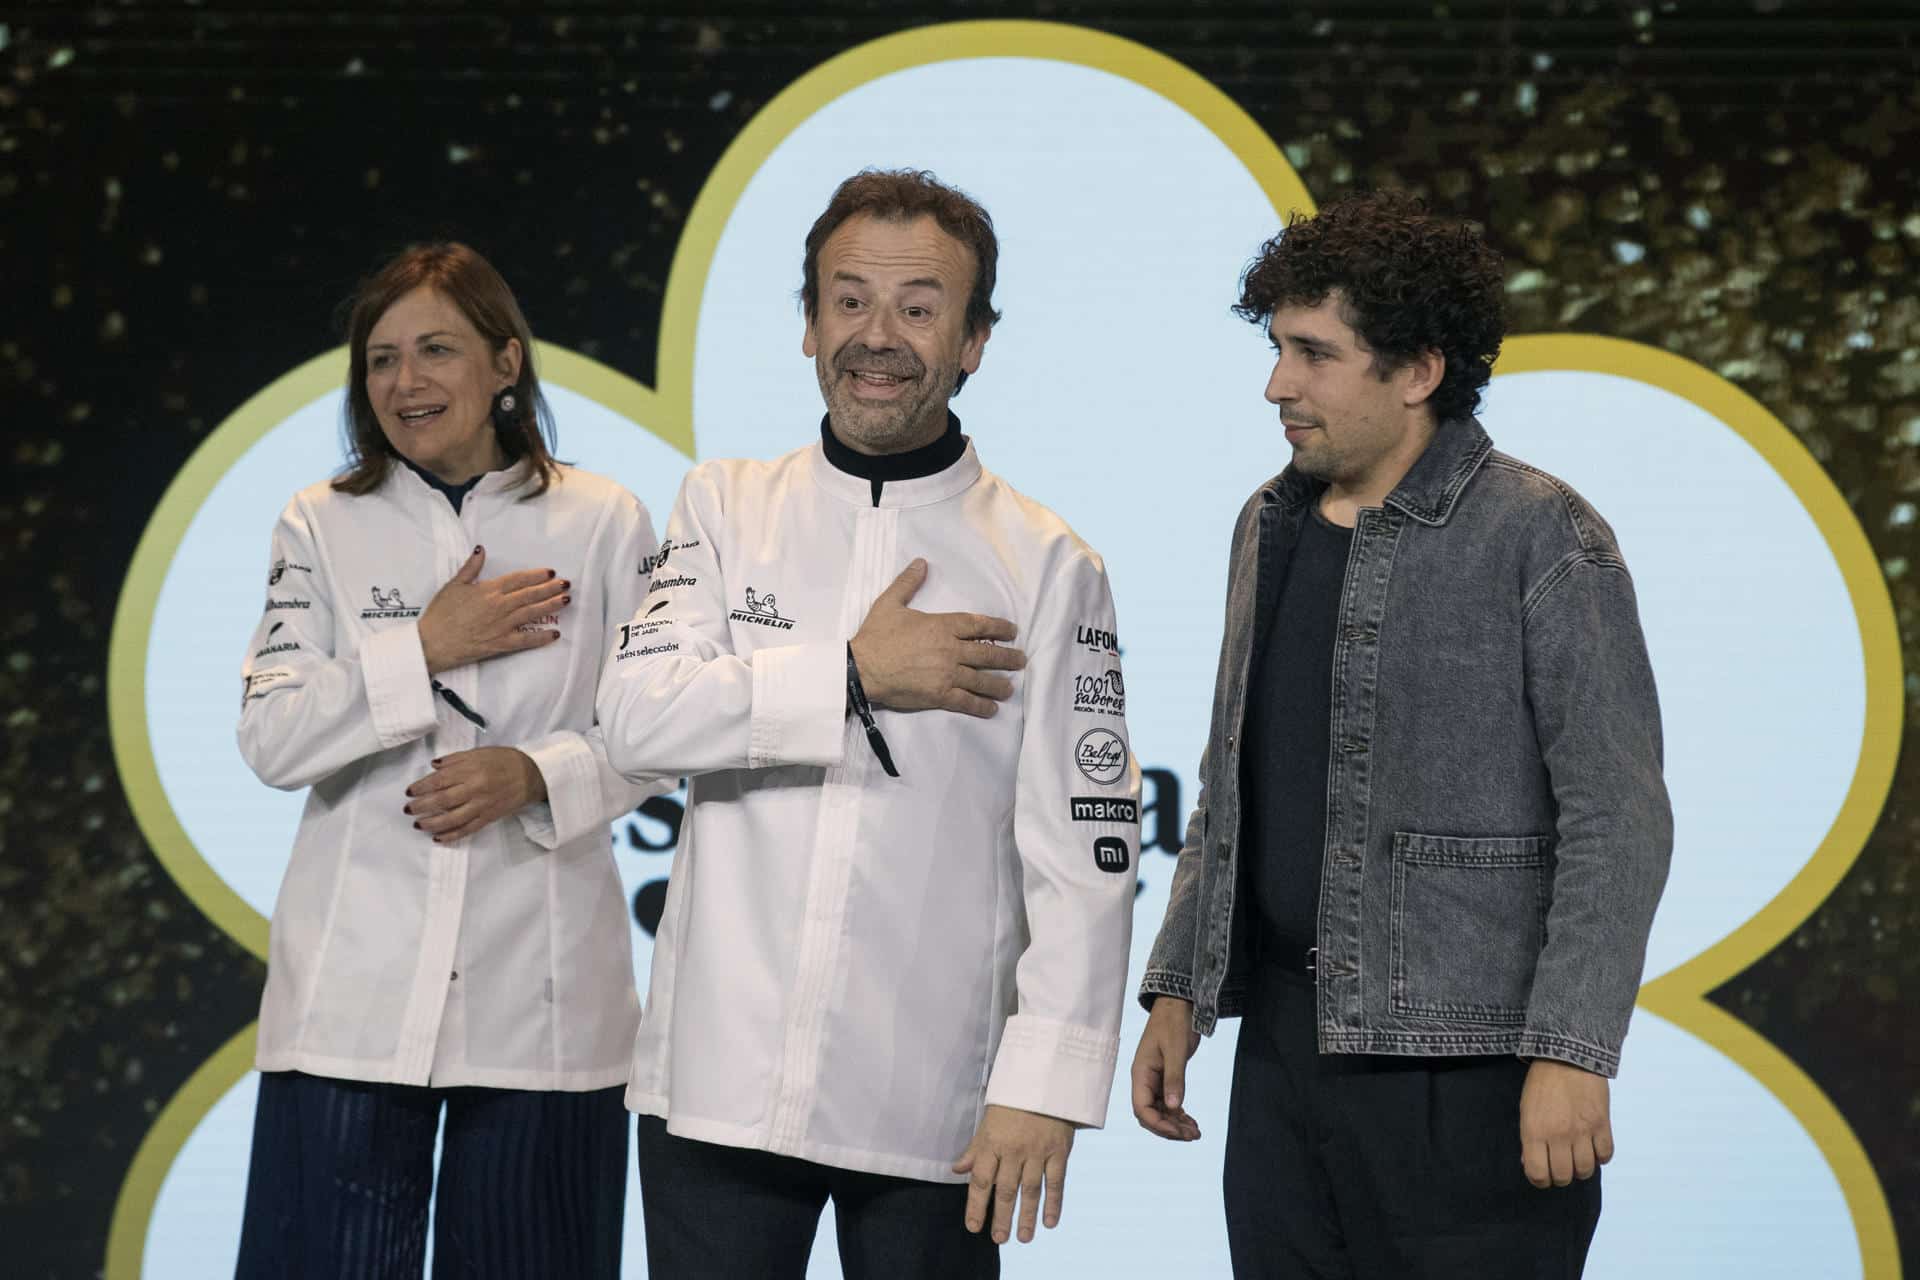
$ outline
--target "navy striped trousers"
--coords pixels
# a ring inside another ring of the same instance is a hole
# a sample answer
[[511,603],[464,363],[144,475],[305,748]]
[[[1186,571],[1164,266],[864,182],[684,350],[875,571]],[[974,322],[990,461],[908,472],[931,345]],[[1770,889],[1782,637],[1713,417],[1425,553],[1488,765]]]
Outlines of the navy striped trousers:
[[[261,1074],[237,1280],[420,1280],[424,1264],[430,1192],[434,1201],[433,1278],[556,1277],[615,1280],[619,1274],[629,1123],[620,1087],[584,1092],[429,1087],[366,1083],[279,1072]],[[437,1185],[432,1160],[442,1105],[447,1114]]]

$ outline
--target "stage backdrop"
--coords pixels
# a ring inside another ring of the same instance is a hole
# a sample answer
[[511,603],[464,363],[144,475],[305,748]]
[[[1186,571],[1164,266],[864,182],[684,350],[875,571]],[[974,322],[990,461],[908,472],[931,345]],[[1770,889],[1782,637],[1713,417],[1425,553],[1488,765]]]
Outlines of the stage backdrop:
[[[1263,336],[1226,311],[1247,256],[1285,217],[1360,180],[1280,115],[1258,120],[1218,84],[1155,49],[1082,26],[979,21],[886,34],[798,72],[730,133],[678,225],[657,303],[658,361],[623,360],[619,310],[592,307],[557,336],[529,300],[565,458],[623,481],[663,521],[681,476],[696,458],[780,453],[810,438],[819,402],[794,300],[801,234],[839,179],[865,165],[928,167],[984,201],[1002,233],[1001,325],[957,407],[986,464],[1062,514],[1108,561],[1128,664],[1129,728],[1146,780],[1133,978],[1137,979],[1163,908],[1204,741],[1232,515],[1287,454],[1261,389],[1269,360]],[[1517,324],[1481,416],[1499,446],[1572,482],[1611,520],[1633,570],[1665,715],[1676,855],[1614,1101],[1618,1145],[1590,1275],[1894,1277],[1901,1264],[1888,1182],[1912,1173],[1873,1158],[1828,1092],[1741,1001],[1711,996],[1780,946],[1852,870],[1884,814],[1907,697],[1886,570],[1829,465],[1743,384],[1774,353],[1765,342],[1705,360],[1700,335],[1619,323],[1652,254],[1687,257],[1674,238],[1755,235],[1719,180],[1685,196],[1628,171],[1606,197],[1631,217],[1553,189],[1536,207],[1450,195],[1509,249]],[[196,912],[244,951],[265,955],[266,926],[302,799],[255,783],[233,749],[231,687],[271,580],[266,534],[289,493],[336,467],[344,350],[262,367],[239,309],[227,349],[251,373],[137,522],[137,544],[113,613],[105,700],[118,782],[145,843]],[[1063,1228],[1004,1254],[1008,1275],[1226,1275],[1218,1174],[1235,1023],[1201,1047],[1188,1088],[1207,1139],[1182,1147],[1148,1137],[1130,1119],[1124,1069],[1144,1016],[1130,1006],[1108,1128],[1077,1143]],[[222,1034],[196,1037],[145,1122],[113,1133],[107,1232],[95,1237],[109,1277],[201,1277],[231,1268],[253,1103],[252,1026],[244,1014]],[[633,909],[635,966],[643,982],[684,796],[650,801],[610,833]],[[644,177],[623,206],[582,208],[538,182],[466,195],[544,209],[548,242],[646,207]],[[1595,137],[1539,160],[1470,156],[1484,170],[1545,164],[1573,189],[1614,145]],[[521,290],[547,254],[509,241],[482,245]],[[1586,227],[1577,271],[1529,241],[1556,223]],[[1429,188],[1446,205],[1454,171],[1435,165],[1366,176]],[[1859,1051],[1894,1055],[1884,1080],[1901,1081],[1902,1038],[1856,1027]],[[630,1187],[626,1275],[644,1275],[637,1192]],[[243,966],[219,979],[242,1010],[259,971]],[[1870,352],[1882,338],[1864,317],[1835,353]],[[1480,104],[1434,92],[1427,109],[1474,119]],[[1878,242],[1910,256],[1918,214]],[[831,1227],[823,1227],[813,1274],[834,1275]],[[1835,337],[1806,318],[1790,351]],[[1885,860],[1888,893],[1905,894],[1906,864]],[[1697,290],[1735,288],[1694,265]],[[1909,504],[1885,516],[1895,530],[1913,523]],[[1861,926],[1898,931],[1891,912]]]

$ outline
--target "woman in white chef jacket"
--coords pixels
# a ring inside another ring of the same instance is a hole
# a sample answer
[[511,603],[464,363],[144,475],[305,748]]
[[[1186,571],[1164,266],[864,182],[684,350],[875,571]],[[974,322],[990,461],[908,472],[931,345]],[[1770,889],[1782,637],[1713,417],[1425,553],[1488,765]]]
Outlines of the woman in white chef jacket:
[[[270,786],[309,791],[274,915],[256,1063],[262,1073],[238,1271],[241,1277],[420,1277],[430,1190],[435,1196],[435,1275],[613,1277],[618,1271],[629,1125],[621,1096],[638,1015],[626,904],[612,859],[608,823],[657,788],[630,784],[609,769],[592,707],[607,637],[641,602],[656,546],[646,509],[617,483],[555,462],[528,327],[504,281],[480,255],[457,243],[412,247],[363,283],[351,306],[346,469],[292,497],[275,528],[263,613],[247,652],[238,740],[247,764]],[[446,1120],[437,1182],[432,1153],[443,1107]]]

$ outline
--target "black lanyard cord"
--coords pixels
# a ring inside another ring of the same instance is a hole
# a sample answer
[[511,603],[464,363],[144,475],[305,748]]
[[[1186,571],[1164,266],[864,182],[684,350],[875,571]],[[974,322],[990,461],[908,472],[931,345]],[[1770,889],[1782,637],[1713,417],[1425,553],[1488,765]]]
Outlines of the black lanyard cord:
[[875,721],[870,705],[863,688],[849,642],[847,649],[847,688],[850,707],[861,723],[868,741],[886,774],[891,777],[900,777],[886,742]]
[[451,689],[435,679],[430,681],[433,689],[460,715],[483,731],[487,728],[487,721]]

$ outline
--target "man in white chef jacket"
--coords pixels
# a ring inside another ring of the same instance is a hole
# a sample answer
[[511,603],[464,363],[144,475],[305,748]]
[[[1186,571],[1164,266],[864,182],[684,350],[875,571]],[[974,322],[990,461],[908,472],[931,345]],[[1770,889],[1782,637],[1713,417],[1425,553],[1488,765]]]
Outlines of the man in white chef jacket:
[[802,1276],[822,1206],[832,1197],[846,1276],[996,1276],[998,1244],[1056,1223],[1073,1130],[1103,1125],[1117,1052],[1136,876],[1139,776],[1128,747],[1117,626],[1102,560],[1056,516],[984,469],[947,403],[980,361],[990,332],[998,244],[986,211],[926,173],[864,171],[841,185],[805,241],[805,339],[828,409],[819,439],[772,461],[710,460],[686,476],[645,602],[615,640],[597,706],[612,766],[630,775],[680,772],[692,778],[686,821],[661,921],[626,1102],[636,1112],[649,1267],[658,1275]]

